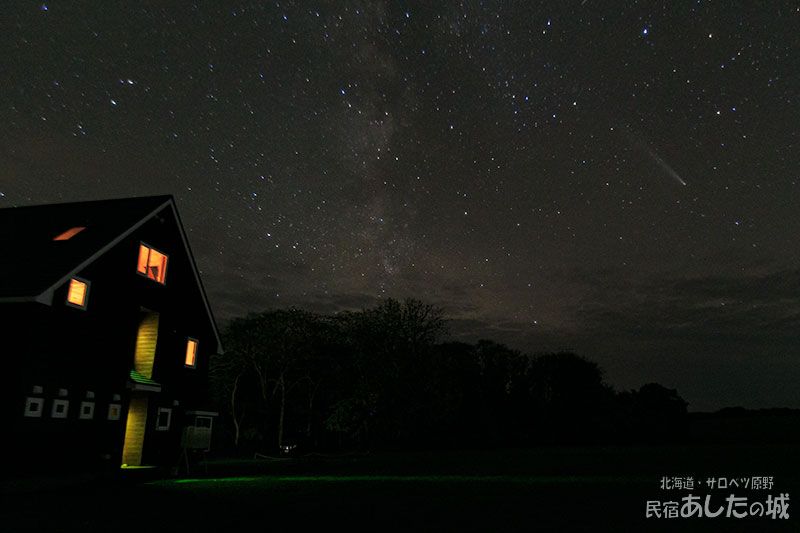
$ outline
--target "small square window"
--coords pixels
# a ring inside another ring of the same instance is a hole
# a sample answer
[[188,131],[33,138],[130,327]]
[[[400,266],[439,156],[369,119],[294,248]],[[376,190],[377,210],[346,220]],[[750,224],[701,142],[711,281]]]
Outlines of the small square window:
[[95,403],[93,402],[85,401],[81,403],[79,419],[85,420],[89,420],[93,419],[94,415]]
[[28,397],[26,400],[26,404],[24,414],[25,417],[35,417],[39,418],[42,416],[44,401],[42,398]]
[[70,281],[66,304],[81,309],[86,309],[89,287],[89,281],[73,278]]
[[185,367],[195,368],[198,342],[196,339],[188,338],[185,356]]
[[156,430],[161,431],[165,431],[169,430],[170,426],[171,418],[171,408],[159,408],[158,411],[156,426]]
[[153,248],[141,242],[140,246],[137,271],[141,274],[162,284],[165,284],[165,280],[168,258],[168,256]]
[[121,404],[115,403],[109,405],[107,417],[108,420],[120,420],[121,412]]
[[54,418],[62,419],[67,417],[69,405],[69,400],[57,399],[53,401],[51,413],[51,417]]

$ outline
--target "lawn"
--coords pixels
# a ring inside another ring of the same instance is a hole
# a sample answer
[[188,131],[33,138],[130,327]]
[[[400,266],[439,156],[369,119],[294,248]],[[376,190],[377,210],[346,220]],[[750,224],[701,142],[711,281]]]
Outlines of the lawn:
[[[258,531],[302,531],[345,527],[351,531],[800,531],[800,513],[791,504],[791,497],[800,494],[800,462],[795,448],[782,446],[729,447],[580,447],[470,452],[379,453],[327,456],[313,455],[281,460],[214,460],[195,469],[190,477],[144,481],[118,478],[40,478],[4,483],[3,501],[6,530],[54,531],[63,530],[104,531],[226,531],[232,529]],[[747,505],[783,493],[790,494],[789,519],[773,519],[766,517],[718,518],[645,518],[647,500],[677,501],[689,494],[712,497],[711,511],[721,507],[730,493],[748,498]],[[709,477],[732,479],[773,476],[773,489],[731,488],[721,490],[696,485],[694,491],[660,489],[664,476],[704,480]]]

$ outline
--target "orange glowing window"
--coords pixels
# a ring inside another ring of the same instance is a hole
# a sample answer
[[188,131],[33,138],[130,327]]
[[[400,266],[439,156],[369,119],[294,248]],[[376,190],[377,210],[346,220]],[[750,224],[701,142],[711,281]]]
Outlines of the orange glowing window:
[[160,283],[165,285],[165,279],[168,257],[164,254],[144,244],[140,244],[140,248],[138,262],[137,271],[143,275]]
[[88,293],[88,282],[72,278],[70,281],[67,297],[67,304],[83,309],[86,309],[86,301]]
[[185,366],[193,368],[195,367],[197,347],[198,341],[194,339],[188,338],[185,359]]
[[68,240],[77,234],[85,229],[85,227],[74,227],[66,231],[53,238],[54,241],[63,241]]

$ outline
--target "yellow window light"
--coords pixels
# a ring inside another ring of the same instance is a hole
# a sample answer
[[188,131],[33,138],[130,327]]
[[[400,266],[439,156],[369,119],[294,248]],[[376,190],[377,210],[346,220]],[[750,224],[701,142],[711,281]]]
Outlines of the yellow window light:
[[147,275],[147,266],[149,255],[150,248],[142,244],[140,247],[138,262],[137,271],[142,274]]
[[66,231],[53,238],[54,241],[63,241],[68,240],[77,234],[85,229],[85,227],[74,227]]
[[190,338],[187,342],[186,352],[185,357],[185,366],[195,368],[197,347],[198,341]]
[[162,284],[165,284],[165,279],[168,257],[164,254],[144,244],[140,244],[139,256],[137,266],[137,271],[141,274]]
[[82,281],[75,278],[71,278],[67,298],[67,303],[79,308],[86,308],[86,299],[88,291],[88,282]]

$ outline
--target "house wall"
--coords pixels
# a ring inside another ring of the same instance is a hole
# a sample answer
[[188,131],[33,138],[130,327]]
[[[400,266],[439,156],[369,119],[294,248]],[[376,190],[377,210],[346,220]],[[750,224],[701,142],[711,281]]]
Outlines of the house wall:
[[[159,313],[158,335],[152,379],[161,385],[161,392],[148,392],[147,415],[142,459],[144,463],[176,461],[183,410],[208,408],[207,372],[210,355],[217,349],[216,341],[172,212],[167,209],[163,217],[155,217],[76,275],[91,282],[86,310],[65,305],[69,280],[55,291],[52,306],[35,303],[0,304],[0,334],[2,355],[13,378],[11,386],[6,388],[3,414],[12,435],[12,454],[22,460],[15,464],[21,469],[76,469],[114,467],[121,465],[128,405],[130,401],[129,374],[133,367],[138,325],[149,310]],[[136,272],[140,241],[169,255],[165,286]],[[43,387],[44,409],[40,418],[25,417],[26,398],[31,397],[33,385]],[[187,337],[199,340],[196,368],[185,368],[184,362]],[[53,418],[50,411],[55,401],[65,399],[70,403],[65,418]],[[157,431],[158,409],[171,409],[170,429]],[[94,400],[94,415],[91,420],[79,419],[81,402]],[[108,420],[108,406],[118,403],[123,407],[118,420]],[[67,390],[67,397],[58,397],[60,389]]]
[[[125,353],[130,342],[129,319],[108,320],[102,313],[87,313],[65,306],[48,307],[40,304],[27,304],[23,306],[3,306],[0,314],[5,333],[4,357],[13,379],[4,406],[4,418],[10,427],[11,456],[22,460],[13,462],[13,468],[40,470],[53,469],[76,469],[75,463],[101,467],[121,451],[127,395]],[[41,397],[44,401],[41,418],[23,417],[28,397]],[[55,401],[69,401],[65,418],[52,417],[52,407]],[[93,419],[79,419],[80,404],[85,401],[94,403]],[[108,420],[108,411],[111,404],[121,406],[119,420]],[[33,386],[42,387],[42,394],[33,394]],[[60,391],[66,391],[66,396],[60,396]]]

